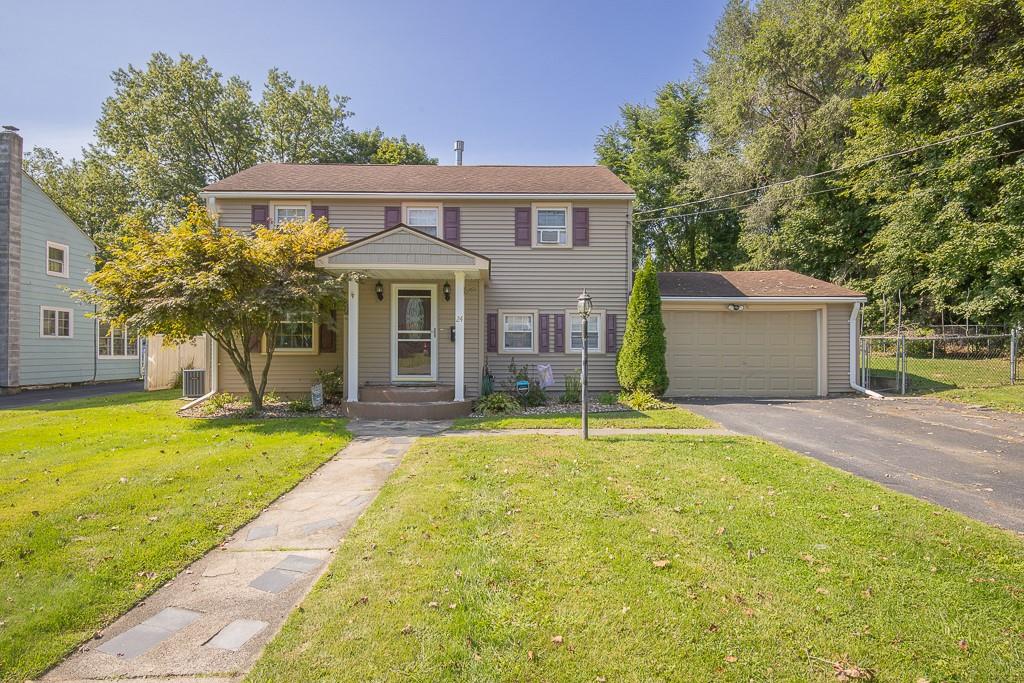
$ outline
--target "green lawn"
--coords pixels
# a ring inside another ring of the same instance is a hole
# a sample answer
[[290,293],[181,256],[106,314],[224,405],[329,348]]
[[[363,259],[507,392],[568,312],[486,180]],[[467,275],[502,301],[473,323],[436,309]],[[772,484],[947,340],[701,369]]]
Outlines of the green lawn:
[[515,681],[838,680],[829,661],[873,669],[879,681],[998,681],[1018,679],[1024,667],[1024,546],[1019,538],[761,441],[738,437],[620,437],[593,439],[535,436],[425,439],[413,448],[340,549],[329,571],[286,624],[249,676],[249,680],[414,681]]
[[195,560],[314,470],[350,439],[343,422],[312,417],[269,420],[187,420],[173,414],[180,404],[174,391],[154,394],[132,394],[46,405],[40,408],[0,411],[0,680],[14,681],[38,674]]
[[1011,412],[1024,413],[1024,384],[987,388],[968,388],[947,390],[936,394],[937,397],[975,405],[981,405],[1000,410]]
[[[912,393],[928,393],[957,388],[1003,386],[1009,384],[1009,360],[1004,358],[980,359],[950,358],[923,358],[909,357],[907,361],[908,379],[908,391]],[[890,377],[894,376],[896,366],[895,357],[875,356],[871,358],[871,375]]]
[[[692,412],[679,408],[661,410],[639,411],[632,410],[590,414],[589,425],[593,428],[657,428],[680,429],[717,427],[716,423]],[[453,429],[457,431],[483,429],[580,428],[580,414],[572,414],[497,416],[477,418],[460,418],[455,421]]]

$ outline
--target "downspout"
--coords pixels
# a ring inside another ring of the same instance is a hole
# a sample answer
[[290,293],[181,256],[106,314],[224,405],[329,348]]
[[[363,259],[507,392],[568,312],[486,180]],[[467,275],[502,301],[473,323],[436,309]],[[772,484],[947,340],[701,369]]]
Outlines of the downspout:
[[209,348],[210,370],[210,390],[202,396],[191,401],[177,410],[179,412],[187,410],[207,400],[217,393],[219,388],[218,365],[218,346],[216,341],[208,334],[210,344]]
[[857,380],[857,354],[858,350],[857,341],[857,321],[861,306],[861,302],[855,302],[849,322],[849,347],[850,351],[849,362],[849,378],[850,386],[856,391],[860,393],[876,399],[884,400],[884,396],[876,392],[861,386]]

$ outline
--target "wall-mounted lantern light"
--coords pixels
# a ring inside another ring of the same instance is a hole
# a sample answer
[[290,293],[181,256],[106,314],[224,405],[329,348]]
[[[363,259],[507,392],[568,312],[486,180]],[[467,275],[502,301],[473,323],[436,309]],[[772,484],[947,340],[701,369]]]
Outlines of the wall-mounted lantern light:
[[445,301],[449,301],[451,294],[451,288],[449,282],[446,281],[443,285],[442,291]]
[[383,301],[384,295],[384,290],[382,282],[378,280],[375,286],[375,293],[379,301]]

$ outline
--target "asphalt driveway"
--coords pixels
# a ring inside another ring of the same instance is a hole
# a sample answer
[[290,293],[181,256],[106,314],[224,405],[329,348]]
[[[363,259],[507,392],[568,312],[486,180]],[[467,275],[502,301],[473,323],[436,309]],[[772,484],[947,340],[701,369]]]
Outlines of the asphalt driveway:
[[144,390],[143,381],[126,381],[80,385],[67,387],[23,391],[19,393],[10,395],[0,395],[0,410],[35,406],[62,401],[140,391]]
[[853,397],[807,400],[688,399],[677,402],[738,432],[759,436],[894,489],[954,509],[974,518],[1024,533],[1024,417],[931,399],[879,400]]

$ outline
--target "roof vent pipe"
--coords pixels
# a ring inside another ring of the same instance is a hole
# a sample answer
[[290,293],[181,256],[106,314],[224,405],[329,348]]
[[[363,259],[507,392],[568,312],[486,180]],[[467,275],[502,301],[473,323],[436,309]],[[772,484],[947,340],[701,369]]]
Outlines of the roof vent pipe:
[[463,163],[464,140],[455,140],[453,149],[456,153],[456,164],[460,167]]

